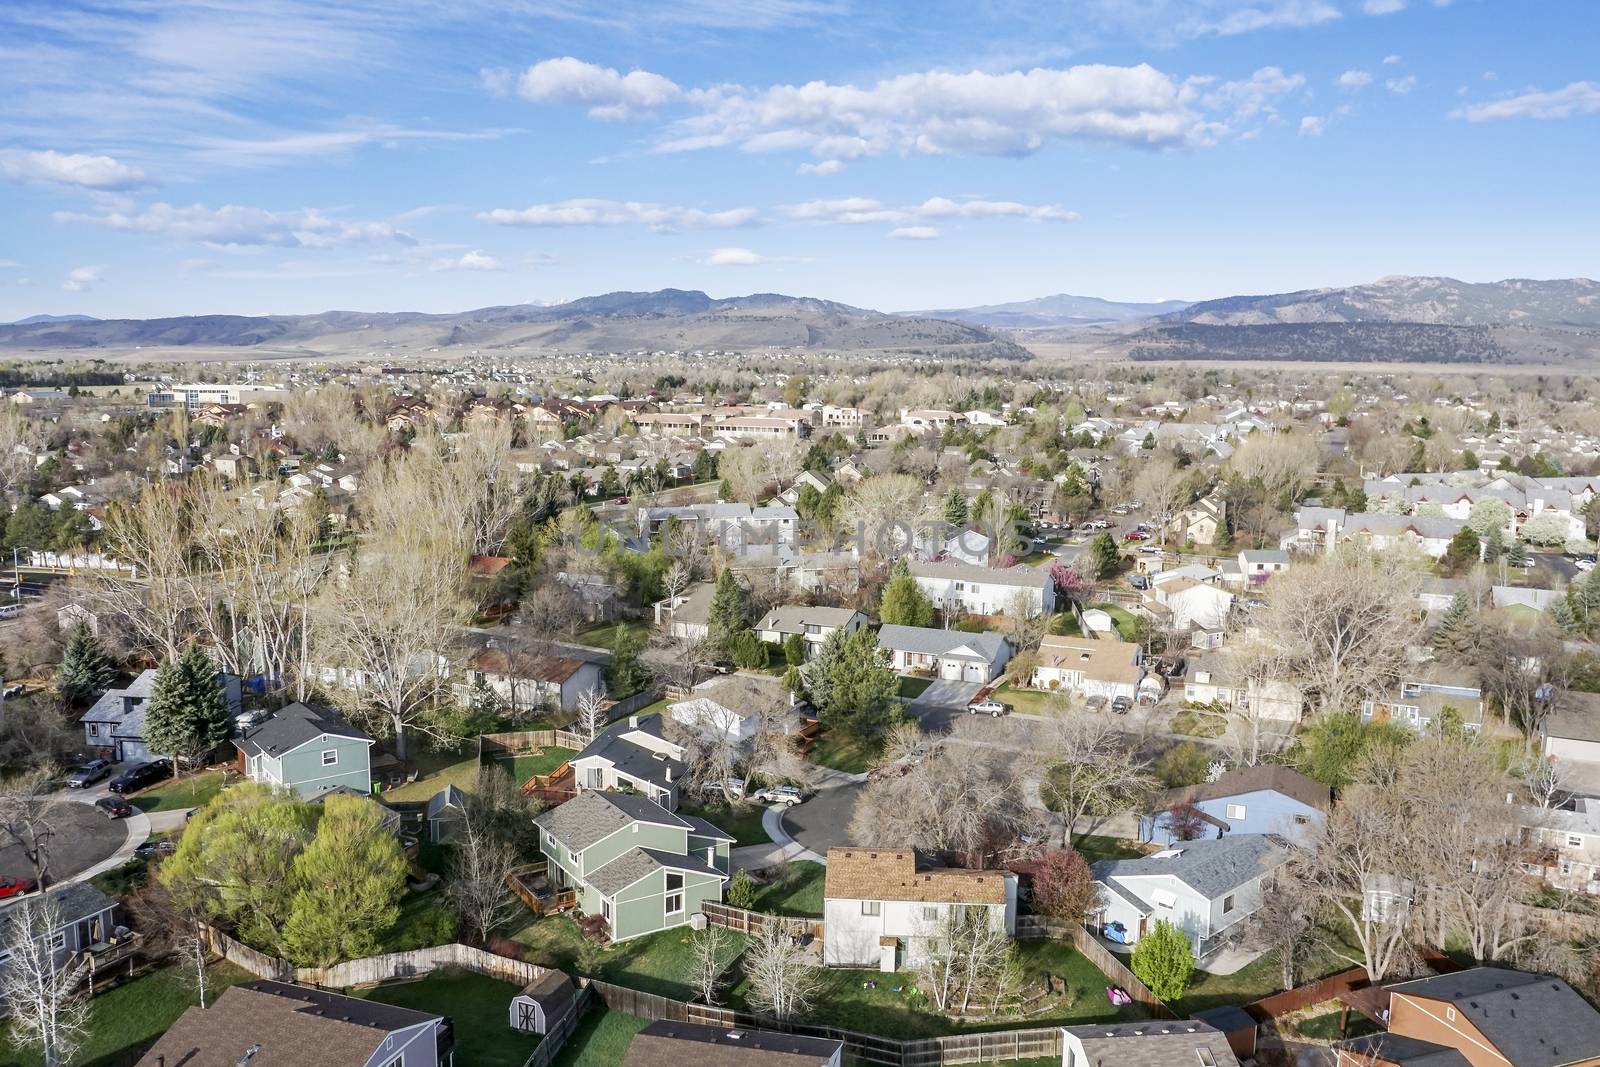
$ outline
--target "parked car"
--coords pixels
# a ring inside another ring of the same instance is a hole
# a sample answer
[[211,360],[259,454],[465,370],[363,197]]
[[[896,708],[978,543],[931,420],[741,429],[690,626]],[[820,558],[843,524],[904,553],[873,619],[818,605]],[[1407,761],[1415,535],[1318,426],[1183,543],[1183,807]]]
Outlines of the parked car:
[[92,759],[80,766],[69,775],[66,783],[69,788],[85,788],[109,776],[112,770],[112,764],[104,759]]
[[731,799],[741,799],[744,795],[744,783],[740,780],[731,778],[719,781],[706,783],[702,788],[704,795],[714,799],[719,799],[725,797]]
[[1134,574],[1129,576],[1128,581],[1129,586],[1135,590],[1148,590],[1151,586],[1151,580],[1149,576],[1141,574]]
[[1087,710],[1094,711],[1099,711],[1107,707],[1108,699],[1103,695],[1092,695],[1087,698],[1085,703]]
[[1125,696],[1117,696],[1111,703],[1111,709],[1115,714],[1126,715],[1133,705],[1133,701],[1129,698]]
[[968,708],[969,714],[986,714],[997,718],[1006,714],[1011,710],[1008,704],[992,699],[987,699],[969,704]]
[[1595,559],[1581,558],[1574,562],[1575,568],[1580,572],[1589,572],[1594,570],[1596,563]]
[[1244,603],[1247,607],[1256,608],[1266,607],[1266,602],[1263,598],[1257,597],[1249,597],[1244,600]]
[[1139,547],[1138,552],[1146,554],[1160,554],[1165,551],[1160,545],[1152,543],[1144,544]]
[[118,796],[106,796],[95,801],[94,807],[111,819],[121,819],[131,816],[136,809],[127,801]]
[[1086,530],[1108,530],[1112,525],[1108,520],[1096,519],[1085,523],[1083,527]]
[[1185,658],[1179,657],[1171,660],[1164,659],[1155,664],[1157,672],[1164,677],[1170,678],[1182,676],[1186,668]]
[[812,791],[793,786],[780,785],[767,787],[753,793],[753,799],[765,803],[792,806],[802,803],[813,795]]
[[108,787],[112,793],[123,794],[135,792],[171,776],[173,772],[171,762],[165,759],[160,759],[153,761],[135,765],[122,771],[111,780]]
[[156,855],[170,855],[175,852],[176,846],[172,840],[163,839],[156,841],[148,841],[136,848],[134,852],[135,856],[145,858]]
[[23,878],[0,877],[0,899],[10,898],[33,891],[36,884],[31,880]]
[[1138,531],[1129,531],[1123,535],[1123,541],[1128,542],[1139,542],[1148,540],[1148,534]]

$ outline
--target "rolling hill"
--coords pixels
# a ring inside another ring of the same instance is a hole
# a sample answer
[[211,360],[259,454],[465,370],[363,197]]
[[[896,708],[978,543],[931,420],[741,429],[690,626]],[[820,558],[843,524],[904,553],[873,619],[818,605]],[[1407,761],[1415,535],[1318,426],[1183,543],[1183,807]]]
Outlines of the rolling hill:
[[1027,300],[962,308],[904,312],[910,316],[931,317],[985,327],[1024,330],[1044,329],[1104,323],[1118,323],[1150,318],[1181,311],[1189,306],[1189,302],[1174,300],[1156,303],[1129,303],[1068,294],[1058,294]]

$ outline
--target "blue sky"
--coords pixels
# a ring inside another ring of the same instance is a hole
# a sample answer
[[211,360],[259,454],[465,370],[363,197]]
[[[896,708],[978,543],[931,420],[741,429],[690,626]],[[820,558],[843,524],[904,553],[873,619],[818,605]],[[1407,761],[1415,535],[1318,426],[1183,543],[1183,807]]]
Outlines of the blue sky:
[[108,316],[462,308],[672,286],[723,295],[777,290],[892,310],[998,302],[1064,291],[1127,300],[1204,297],[1362,282],[1390,273],[1471,278],[1599,276],[1600,7],[1589,0],[1120,0],[891,3],[850,0],[612,0],[343,0],[8,0],[0,23],[0,321],[43,312]]

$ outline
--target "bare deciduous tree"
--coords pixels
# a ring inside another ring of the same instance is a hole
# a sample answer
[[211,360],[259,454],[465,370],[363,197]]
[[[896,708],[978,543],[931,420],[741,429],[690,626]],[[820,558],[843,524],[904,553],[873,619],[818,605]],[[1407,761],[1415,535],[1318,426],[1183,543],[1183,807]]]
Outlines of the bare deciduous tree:
[[606,711],[603,695],[598,689],[592,687],[580,693],[577,703],[577,715],[576,724],[581,732],[591,741],[595,738],[606,723]]
[[1014,949],[1003,923],[996,922],[987,908],[944,907],[938,920],[923,924],[920,930],[919,987],[940,1011],[965,1014],[971,1011],[974,1000],[1004,981]]
[[756,1011],[781,1021],[794,1019],[806,1014],[823,985],[822,973],[807,956],[805,952],[779,923],[765,923],[759,934],[752,937],[743,958],[744,972],[750,984],[748,999]]
[[709,924],[691,936],[690,949],[690,983],[702,1004],[717,1006],[719,986],[728,967],[734,939],[731,931],[720,925]]
[[13,1035],[22,1045],[39,1048],[45,1067],[57,1067],[69,1063],[88,1036],[88,998],[79,995],[77,989],[81,976],[73,968],[60,966],[52,937],[67,921],[54,895],[42,894],[21,899],[11,906],[7,940],[1,947],[7,955],[6,967],[0,969],[0,1002],[5,1003]]
[[510,876],[519,864],[519,858],[513,846],[496,833],[493,821],[473,803],[468,802],[462,811],[452,840],[451,875],[447,891],[456,912],[467,929],[482,943],[486,943],[491,935],[520,909],[520,903],[510,888]]
[[1065,843],[1071,846],[1080,819],[1100,818],[1131,810],[1155,788],[1146,765],[1105,719],[1063,713],[1054,720],[1054,735],[1049,755],[1054,762],[1041,790],[1046,800],[1065,820]]
[[18,845],[35,870],[35,882],[40,888],[48,885],[51,842],[54,836],[57,811],[63,802],[54,780],[56,771],[53,766],[46,766],[19,774],[0,785],[0,835]]

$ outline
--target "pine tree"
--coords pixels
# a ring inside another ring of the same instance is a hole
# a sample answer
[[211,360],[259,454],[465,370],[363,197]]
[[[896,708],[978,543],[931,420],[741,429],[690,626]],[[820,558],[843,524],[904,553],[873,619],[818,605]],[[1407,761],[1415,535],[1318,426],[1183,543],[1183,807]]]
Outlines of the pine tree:
[[725,568],[719,576],[708,612],[708,640],[712,648],[724,655],[730,654],[732,642],[736,635],[750,628],[748,595],[731,569]]
[[1485,536],[1483,542],[1483,557],[1486,562],[1496,562],[1506,553],[1503,531],[1498,527],[1491,527]]
[[1101,532],[1090,545],[1089,556],[1092,566],[1093,574],[1096,579],[1104,579],[1115,574],[1121,563],[1120,552],[1109,532]]
[[1582,625],[1572,603],[1569,598],[1561,598],[1552,602],[1548,610],[1549,615],[1558,628],[1565,633],[1572,634],[1577,633],[1582,629]]
[[1506,557],[1509,564],[1520,568],[1530,566],[1531,558],[1526,544],[1520,540],[1516,540],[1507,548]]
[[73,705],[85,704],[115,681],[117,671],[97,639],[85,624],[80,623],[70,632],[56,680],[57,688],[63,698]]
[[1457,593],[1440,619],[1432,637],[1433,648],[1442,651],[1461,651],[1469,639],[1472,626],[1472,610],[1465,593]]
[[863,628],[846,637],[842,628],[830,633],[812,660],[802,671],[808,696],[823,723],[830,728],[844,728],[857,735],[871,739],[881,736],[893,720],[895,708],[891,699],[898,690],[898,681],[873,631]]
[[614,645],[606,674],[607,687],[611,695],[618,699],[630,696],[643,688],[648,680],[648,671],[640,659],[645,644],[643,636],[634,628],[624,628]]
[[891,578],[884,588],[880,603],[880,619],[887,624],[928,627],[933,623],[935,611],[933,604],[910,573],[906,560],[902,558],[896,562]]
[[946,496],[944,503],[944,519],[949,525],[958,527],[965,526],[969,518],[969,511],[966,499],[960,489],[952,487]]
[[1600,576],[1600,569],[1591,572],[1569,587],[1568,598],[1575,617],[1580,626],[1586,627],[1600,618]]
[[168,663],[158,670],[145,713],[144,737],[151,752],[172,755],[178,762],[193,761],[228,738],[230,731],[226,699],[214,667],[199,646],[191,644],[179,659]]

